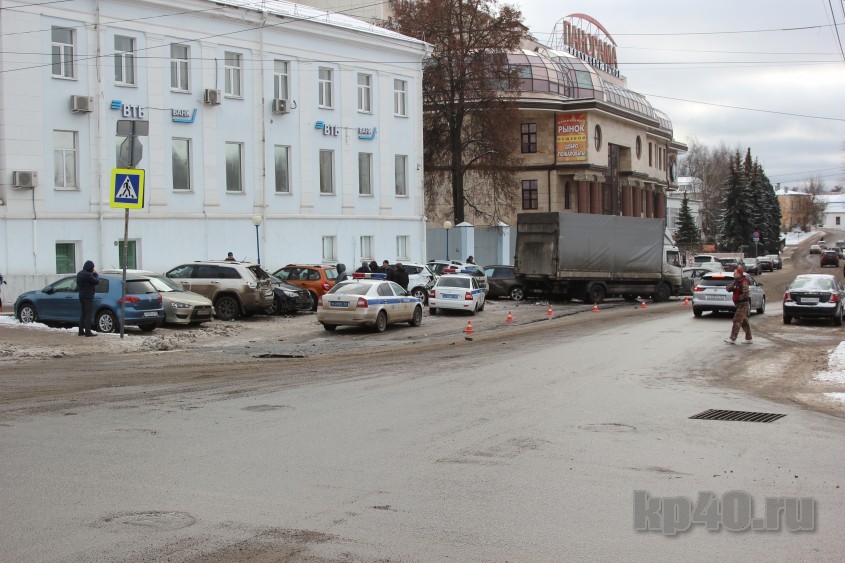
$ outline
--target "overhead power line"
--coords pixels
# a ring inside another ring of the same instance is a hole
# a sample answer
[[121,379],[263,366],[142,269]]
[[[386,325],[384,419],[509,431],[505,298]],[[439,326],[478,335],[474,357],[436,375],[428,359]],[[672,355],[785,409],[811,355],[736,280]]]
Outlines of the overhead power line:
[[787,116],[832,121],[845,122],[845,118],[839,118],[822,116],[818,116],[785,112],[755,108],[750,108],[710,102],[706,102],[659,95],[641,92],[637,92],[644,96],[677,101],[724,108],[756,112],[770,114],[783,115]]

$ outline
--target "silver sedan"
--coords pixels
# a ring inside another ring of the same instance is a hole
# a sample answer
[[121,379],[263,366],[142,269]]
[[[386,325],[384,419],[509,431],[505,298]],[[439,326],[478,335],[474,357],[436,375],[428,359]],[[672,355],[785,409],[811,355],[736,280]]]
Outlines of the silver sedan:
[[376,332],[383,332],[388,324],[406,322],[415,327],[420,326],[422,321],[422,303],[419,298],[412,296],[398,284],[382,278],[383,274],[355,274],[354,279],[338,283],[327,293],[319,298],[317,310],[317,319],[327,331],[333,331],[340,325],[372,326]]

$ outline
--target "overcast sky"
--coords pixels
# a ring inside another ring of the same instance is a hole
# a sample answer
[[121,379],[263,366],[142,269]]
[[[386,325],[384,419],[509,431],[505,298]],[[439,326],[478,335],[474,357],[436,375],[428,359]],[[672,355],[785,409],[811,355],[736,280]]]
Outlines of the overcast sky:
[[[750,149],[774,184],[798,186],[811,176],[820,177],[828,188],[845,184],[845,60],[832,23],[834,15],[843,46],[845,42],[845,0],[708,0],[697,2],[658,0],[598,0],[554,3],[547,0],[510,0],[522,12],[526,25],[540,42],[547,44],[557,21],[572,13],[584,13],[599,21],[616,42],[620,71],[628,79],[628,88],[646,95],[652,105],[670,115],[676,140],[686,143],[692,138],[711,146],[724,141],[730,148]],[[750,109],[733,109],[705,104],[716,104]],[[785,113],[825,118],[819,120]]]

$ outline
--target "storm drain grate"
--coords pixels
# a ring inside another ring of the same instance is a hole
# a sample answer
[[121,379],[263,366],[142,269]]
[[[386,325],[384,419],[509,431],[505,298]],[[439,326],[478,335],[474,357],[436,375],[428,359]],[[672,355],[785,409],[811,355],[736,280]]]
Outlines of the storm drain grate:
[[752,412],[727,410],[709,409],[690,417],[690,419],[718,420],[731,421],[758,422],[766,423],[775,421],[787,415],[783,414]]

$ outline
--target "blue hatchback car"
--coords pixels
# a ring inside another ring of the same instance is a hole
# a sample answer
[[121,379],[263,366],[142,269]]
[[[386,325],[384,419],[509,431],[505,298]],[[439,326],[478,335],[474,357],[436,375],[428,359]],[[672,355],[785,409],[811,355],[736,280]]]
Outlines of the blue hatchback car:
[[[16,300],[14,310],[16,318],[23,323],[36,322],[69,324],[77,327],[81,311],[75,275],[60,279],[42,289],[23,293]],[[125,326],[136,326],[143,331],[151,331],[162,325],[165,315],[161,294],[154,288],[148,278],[133,276],[126,279]],[[105,333],[119,332],[122,294],[122,275],[114,274],[100,274],[94,298],[94,330]]]

